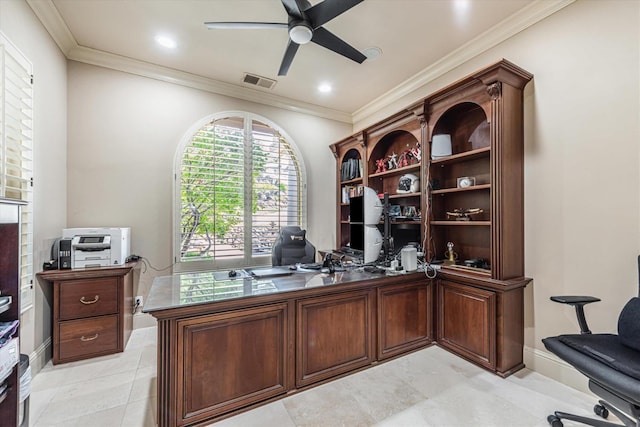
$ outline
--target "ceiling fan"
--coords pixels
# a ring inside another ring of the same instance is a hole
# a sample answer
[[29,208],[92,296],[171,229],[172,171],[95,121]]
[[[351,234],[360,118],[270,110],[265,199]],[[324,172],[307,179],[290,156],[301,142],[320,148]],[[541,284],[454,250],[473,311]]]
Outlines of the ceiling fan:
[[326,0],[311,7],[309,0],[281,0],[288,15],[288,23],[256,22],[204,22],[208,29],[251,29],[274,28],[287,28],[289,33],[289,41],[277,75],[282,76],[286,75],[298,49],[299,45],[313,42],[361,64],[367,57],[344,41],[321,26],[365,0]]

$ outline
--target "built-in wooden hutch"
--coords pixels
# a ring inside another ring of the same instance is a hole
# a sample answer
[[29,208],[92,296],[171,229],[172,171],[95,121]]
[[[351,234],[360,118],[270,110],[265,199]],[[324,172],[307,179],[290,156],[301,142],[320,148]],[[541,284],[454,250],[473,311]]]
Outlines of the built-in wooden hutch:
[[[391,237],[400,236],[397,243],[416,242],[421,244],[427,262],[437,262],[438,274],[433,280],[437,290],[433,310],[435,330],[433,335],[438,344],[502,376],[506,376],[523,367],[522,356],[524,327],[523,312],[523,289],[530,280],[524,277],[524,213],[523,202],[524,174],[523,89],[533,75],[504,59],[432,94],[401,111],[331,146],[336,157],[338,200],[336,246],[348,246],[348,200],[343,197],[343,187],[353,185],[339,172],[351,153],[363,159],[364,169],[357,183],[373,188],[379,194],[388,193],[389,205],[398,205],[402,214],[407,207],[419,206],[418,215],[391,221]],[[398,192],[398,180],[407,173],[420,176],[420,191],[412,193]],[[450,142],[450,155],[432,157],[432,141],[445,135]],[[409,163],[397,164],[398,157],[413,147],[421,148],[420,161],[414,156]]]

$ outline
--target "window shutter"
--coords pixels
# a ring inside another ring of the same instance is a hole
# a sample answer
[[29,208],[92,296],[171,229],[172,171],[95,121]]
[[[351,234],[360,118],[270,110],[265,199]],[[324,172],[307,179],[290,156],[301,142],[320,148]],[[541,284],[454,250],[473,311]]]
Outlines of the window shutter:
[[199,129],[183,149],[180,166],[180,261],[212,260],[217,261],[227,260],[235,266],[255,265],[256,258],[270,255],[271,249],[281,227],[285,225],[302,225],[304,208],[303,190],[304,184],[300,162],[293,148],[276,129],[247,115],[216,119]]
[[21,209],[21,238],[20,269],[22,294],[21,303],[23,311],[32,306],[33,245],[33,219],[32,196],[33,161],[33,106],[32,65],[4,35],[0,33],[0,107],[0,197],[21,200],[27,202]]
[[213,252],[219,258],[243,256],[244,186],[244,166],[245,158],[244,129],[242,120],[224,119],[212,123],[200,129],[186,148],[183,155],[182,178],[182,258],[210,258]]
[[271,253],[271,247],[282,226],[289,225],[300,225],[301,219],[299,179],[300,173],[294,152],[277,131],[260,122],[254,121],[252,125],[252,140],[253,144],[252,157],[254,179],[253,196],[255,213],[253,223],[253,253]]

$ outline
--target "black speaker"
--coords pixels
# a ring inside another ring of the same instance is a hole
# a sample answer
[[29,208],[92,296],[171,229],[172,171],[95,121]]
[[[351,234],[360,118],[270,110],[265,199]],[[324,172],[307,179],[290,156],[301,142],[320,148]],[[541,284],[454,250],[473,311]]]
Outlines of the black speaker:
[[59,258],[58,263],[59,269],[71,269],[72,265],[71,257],[72,243],[72,238],[62,238],[59,242]]

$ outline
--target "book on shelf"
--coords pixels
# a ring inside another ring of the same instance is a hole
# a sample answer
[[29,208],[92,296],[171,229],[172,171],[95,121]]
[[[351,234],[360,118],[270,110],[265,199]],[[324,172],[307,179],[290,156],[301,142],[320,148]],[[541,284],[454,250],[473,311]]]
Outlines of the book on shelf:
[[346,181],[351,180],[362,177],[363,175],[362,161],[359,159],[351,158],[344,161],[341,166],[341,181]]
[[349,185],[342,187],[342,193],[341,200],[343,204],[349,204],[352,197],[362,196],[364,192],[364,188],[362,184],[353,186]]

